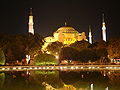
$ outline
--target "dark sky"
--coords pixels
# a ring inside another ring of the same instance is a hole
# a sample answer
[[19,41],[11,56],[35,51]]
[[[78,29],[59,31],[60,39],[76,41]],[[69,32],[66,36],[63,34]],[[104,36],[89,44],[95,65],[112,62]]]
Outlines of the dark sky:
[[10,0],[3,0],[5,1],[1,2],[0,15],[0,33],[8,33],[12,34],[25,33],[28,31],[28,22],[29,8],[31,7],[33,8],[34,22],[34,28],[36,33],[38,33],[43,36],[47,36],[52,35],[52,33],[58,29],[59,27],[63,26],[65,21],[68,23],[68,26],[72,26],[73,27],[80,32],[86,32],[87,37],[88,35],[88,26],[91,25],[93,36],[94,40],[100,40],[101,38],[101,29],[102,17],[102,13],[106,14],[105,15],[105,20],[107,28],[107,37],[108,39],[114,37],[120,37],[120,26],[119,22],[120,18],[119,2],[116,2],[116,0],[71,0],[37,0],[29,1],[31,0],[23,0],[25,1],[17,0],[14,1]]

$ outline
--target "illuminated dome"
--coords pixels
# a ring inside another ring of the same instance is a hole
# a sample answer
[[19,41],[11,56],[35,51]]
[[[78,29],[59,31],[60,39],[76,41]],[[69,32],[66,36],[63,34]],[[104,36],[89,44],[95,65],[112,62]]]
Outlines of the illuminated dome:
[[57,33],[61,33],[59,32],[64,33],[80,33],[77,31],[72,27],[69,27],[66,26],[58,28],[59,29],[55,32]]
[[77,41],[86,40],[86,37],[84,32],[80,33],[72,27],[66,26],[66,23],[65,26],[63,26],[57,29],[57,31],[53,33],[54,40],[57,41],[62,42],[64,44],[68,44],[68,45]]
[[47,37],[43,40],[45,40],[45,43],[43,47],[41,48],[45,50],[45,49],[48,45],[49,44],[53,42],[59,41],[60,42],[66,45],[69,45],[77,41],[87,40],[86,37],[85,32],[82,32],[80,33],[72,27],[67,26],[67,24],[65,21],[65,26],[63,26],[57,29],[58,30],[54,32],[52,37]]

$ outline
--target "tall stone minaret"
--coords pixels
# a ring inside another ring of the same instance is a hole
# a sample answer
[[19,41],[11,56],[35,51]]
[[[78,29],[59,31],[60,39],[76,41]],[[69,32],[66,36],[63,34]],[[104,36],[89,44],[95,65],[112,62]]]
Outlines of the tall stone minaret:
[[89,24],[89,43],[92,44],[92,35],[91,30],[91,26]]
[[104,14],[102,14],[102,38],[106,43],[106,28],[104,18]]
[[34,25],[33,21],[32,8],[30,8],[30,12],[29,19],[29,33],[32,33],[34,36],[34,32],[33,23]]

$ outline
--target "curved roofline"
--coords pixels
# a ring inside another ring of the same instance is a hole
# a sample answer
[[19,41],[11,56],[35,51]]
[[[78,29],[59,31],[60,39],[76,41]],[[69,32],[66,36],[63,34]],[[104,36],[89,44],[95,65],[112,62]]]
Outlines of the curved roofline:
[[58,29],[63,28],[73,28],[75,30],[73,27],[69,26],[61,26],[63,27],[59,27]]
[[72,27],[68,26],[63,26],[59,28],[58,28],[56,32],[54,33],[58,32],[57,33],[61,31],[64,33],[80,33]]

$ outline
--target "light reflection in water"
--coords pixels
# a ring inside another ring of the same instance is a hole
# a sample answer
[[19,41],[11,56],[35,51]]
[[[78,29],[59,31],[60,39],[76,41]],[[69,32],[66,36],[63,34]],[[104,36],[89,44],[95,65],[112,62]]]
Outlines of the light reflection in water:
[[[67,90],[65,89],[70,90],[120,90],[120,84],[119,86],[120,80],[120,72],[118,71],[25,71],[17,72],[14,71],[10,72],[0,72],[0,90]],[[77,68],[75,67],[74,67],[72,68]]]
[[108,87],[106,87],[105,90],[108,90]]
[[93,84],[91,84],[90,87],[91,90],[93,90]]
[[0,73],[0,88],[2,88],[5,80],[5,74],[4,73]]

